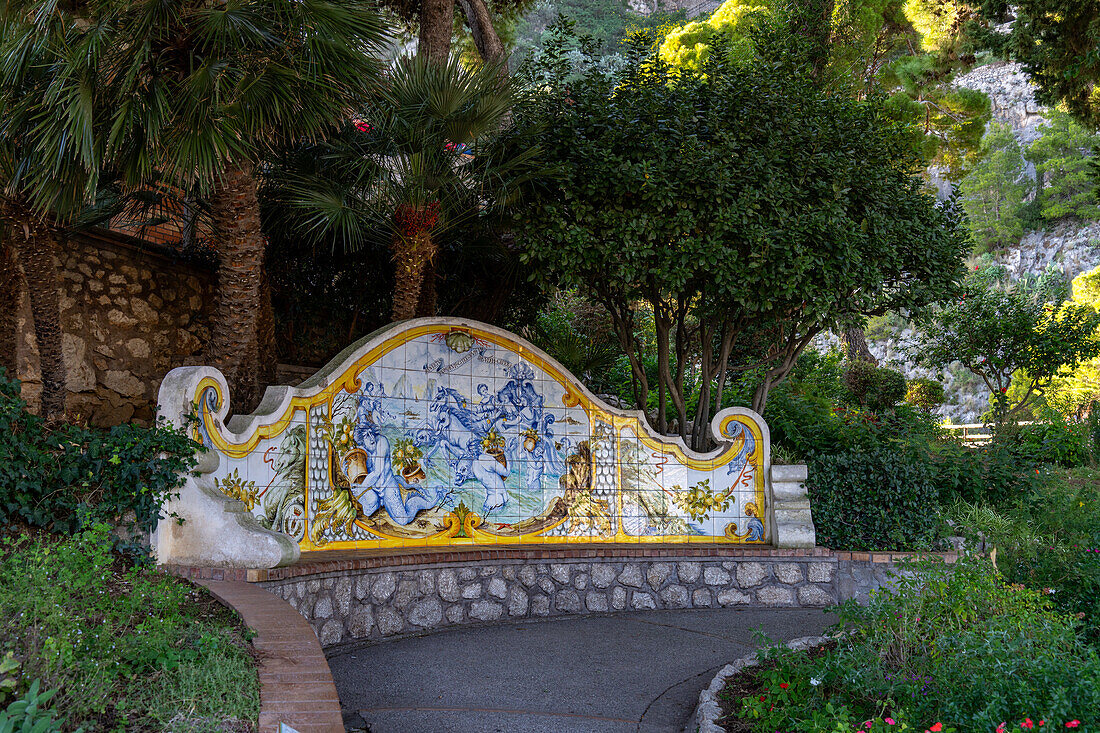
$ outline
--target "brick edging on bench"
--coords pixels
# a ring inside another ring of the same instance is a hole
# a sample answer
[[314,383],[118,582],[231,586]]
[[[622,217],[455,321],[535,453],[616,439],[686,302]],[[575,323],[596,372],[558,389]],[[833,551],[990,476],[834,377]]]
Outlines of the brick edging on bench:
[[260,687],[259,733],[278,733],[283,722],[300,733],[344,733],[344,727],[338,694],[326,659],[309,623],[286,602],[256,585],[235,581],[198,580],[197,583],[207,588],[215,597],[238,612],[246,625],[257,633],[251,642],[261,657],[258,672]]
[[199,580],[208,573],[214,579],[244,578],[287,602],[310,623],[323,647],[355,640],[390,638],[464,624],[496,622],[573,614],[713,607],[780,608],[787,607],[824,608],[851,598],[866,602],[872,590],[887,584],[896,561],[909,557],[935,555],[953,563],[957,553],[836,552],[823,548],[796,550],[697,545],[638,546],[598,545],[568,548],[504,547],[463,550],[331,553],[331,559],[309,558],[294,566],[261,571],[212,568],[163,568],[168,572]]
[[729,560],[759,558],[825,558],[843,562],[861,562],[879,564],[891,564],[902,559],[930,556],[943,557],[949,564],[957,559],[957,552],[879,552],[839,551],[821,547],[810,549],[788,549],[732,547],[728,545],[683,545],[651,546],[599,544],[574,547],[509,546],[505,547],[436,550],[429,548],[418,548],[414,550],[316,552],[303,554],[299,562],[291,566],[268,569],[174,566],[160,566],[161,571],[193,580],[207,579],[259,583],[332,573],[406,566],[450,565],[479,561],[522,560],[543,561],[616,558],[661,559],[724,558]]

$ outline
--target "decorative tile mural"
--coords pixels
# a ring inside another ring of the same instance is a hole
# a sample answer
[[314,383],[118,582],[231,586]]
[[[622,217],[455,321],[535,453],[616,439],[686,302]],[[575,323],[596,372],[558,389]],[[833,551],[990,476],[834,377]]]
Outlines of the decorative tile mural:
[[721,411],[711,424],[724,446],[709,454],[693,454],[678,439],[654,436],[639,415],[604,405],[552,359],[518,337],[488,325],[449,319],[419,319],[398,324],[363,340],[301,386],[285,390],[275,411],[229,421],[249,426],[240,433],[225,427],[225,382],[210,375],[200,380],[194,395],[193,437],[222,455],[212,481],[223,494],[240,500],[263,526],[292,536],[304,550],[460,544],[603,542],[709,542],[762,543],[768,540],[765,481],[769,465],[767,428],[756,414],[738,408]]

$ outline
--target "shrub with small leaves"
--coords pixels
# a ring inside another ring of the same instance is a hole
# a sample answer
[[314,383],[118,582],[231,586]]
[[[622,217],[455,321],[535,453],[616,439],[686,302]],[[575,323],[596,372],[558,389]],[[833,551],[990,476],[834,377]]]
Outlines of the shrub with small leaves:
[[907,381],[905,401],[909,404],[922,409],[933,410],[943,404],[945,397],[945,391],[942,383],[926,378],[918,378]]
[[[200,447],[180,431],[163,422],[149,428],[128,424],[100,430],[74,425],[47,426],[41,418],[29,412],[19,393],[19,382],[7,378],[0,369],[0,525],[19,522],[64,534],[72,534],[101,521],[116,527],[120,538],[136,538],[155,528],[164,502],[179,488],[195,464],[194,453]],[[139,549],[132,539],[125,539],[129,549]]]

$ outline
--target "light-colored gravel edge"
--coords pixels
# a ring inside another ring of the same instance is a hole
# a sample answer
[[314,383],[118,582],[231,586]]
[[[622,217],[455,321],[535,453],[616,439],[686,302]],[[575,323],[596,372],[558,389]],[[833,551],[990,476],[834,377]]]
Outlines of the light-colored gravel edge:
[[[713,679],[709,686],[700,693],[699,701],[692,717],[683,733],[724,733],[724,729],[715,722],[721,715],[721,707],[717,700],[717,695],[724,687],[728,679],[746,668],[758,664],[755,651],[753,654],[740,658],[722,668]],[[787,647],[795,651],[800,651],[822,643],[829,638],[825,636],[812,636],[798,638],[786,643]]]

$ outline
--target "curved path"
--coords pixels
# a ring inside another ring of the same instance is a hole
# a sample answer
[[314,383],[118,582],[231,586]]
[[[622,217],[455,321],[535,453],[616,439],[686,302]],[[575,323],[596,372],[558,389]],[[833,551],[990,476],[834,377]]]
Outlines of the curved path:
[[702,690],[722,666],[757,647],[756,629],[780,641],[822,632],[835,618],[819,609],[693,609],[566,617],[456,629],[366,645],[346,645],[326,650],[348,730],[375,733],[433,732],[494,733],[649,733],[681,731],[689,721]]

